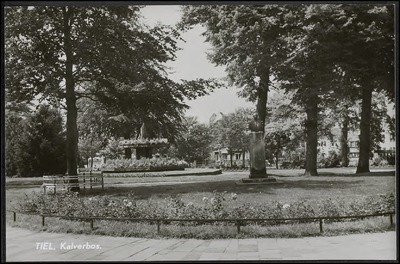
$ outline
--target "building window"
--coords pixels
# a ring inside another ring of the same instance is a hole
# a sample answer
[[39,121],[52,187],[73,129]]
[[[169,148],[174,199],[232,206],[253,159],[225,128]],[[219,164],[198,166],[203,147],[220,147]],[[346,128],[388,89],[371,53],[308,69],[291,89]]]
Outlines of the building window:
[[359,142],[357,141],[350,141],[350,147],[355,148],[359,147]]
[[358,158],[359,157],[359,153],[349,153],[349,157],[352,158]]
[[242,154],[235,154],[235,159],[238,160],[240,159],[241,155]]

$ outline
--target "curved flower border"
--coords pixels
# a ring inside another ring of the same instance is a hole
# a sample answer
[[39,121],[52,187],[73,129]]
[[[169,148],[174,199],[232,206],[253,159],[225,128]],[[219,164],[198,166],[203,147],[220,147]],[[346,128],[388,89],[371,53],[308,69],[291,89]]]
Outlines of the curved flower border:
[[105,164],[100,169],[104,171],[111,170],[122,170],[120,171],[127,170],[148,170],[156,168],[184,168],[188,167],[188,163],[183,160],[181,160],[174,158],[155,157],[151,158],[142,158],[137,160],[135,159],[113,159],[107,160]]

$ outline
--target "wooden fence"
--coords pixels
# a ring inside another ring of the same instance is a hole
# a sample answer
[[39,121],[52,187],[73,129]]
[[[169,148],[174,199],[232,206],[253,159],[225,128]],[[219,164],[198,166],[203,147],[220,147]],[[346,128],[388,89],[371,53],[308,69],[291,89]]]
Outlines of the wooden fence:
[[166,219],[144,218],[120,218],[98,217],[80,217],[70,216],[50,215],[46,215],[33,213],[19,212],[6,210],[13,213],[13,222],[17,221],[17,213],[21,214],[32,215],[37,215],[41,216],[42,220],[42,226],[45,226],[45,217],[55,217],[70,220],[79,220],[86,221],[90,223],[90,227],[93,231],[94,227],[95,220],[116,221],[139,222],[143,222],[156,223],[157,227],[157,233],[161,232],[160,231],[160,227],[162,223],[177,222],[196,222],[200,223],[221,222],[228,222],[235,223],[237,230],[237,232],[239,235],[241,226],[245,226],[247,222],[263,222],[274,221],[279,222],[296,221],[319,222],[319,227],[320,233],[323,233],[323,226],[324,220],[352,219],[362,219],[372,217],[385,216],[389,216],[390,227],[394,227],[393,217],[395,214],[395,212],[389,212],[365,215],[345,216],[332,216],[320,217],[298,218],[276,218],[274,219],[270,218],[248,219],[243,218],[237,219]]

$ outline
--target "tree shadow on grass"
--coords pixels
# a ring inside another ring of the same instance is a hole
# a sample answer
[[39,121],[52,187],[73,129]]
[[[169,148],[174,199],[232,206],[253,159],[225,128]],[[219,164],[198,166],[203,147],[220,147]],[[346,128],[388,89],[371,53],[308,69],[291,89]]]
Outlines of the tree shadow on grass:
[[29,185],[29,184],[27,185],[7,185],[5,186],[5,190],[12,189],[23,189],[36,188],[40,188],[41,184],[35,184]]
[[164,197],[175,196],[179,194],[206,192],[211,192],[215,191],[241,194],[246,193],[261,193],[273,195],[277,190],[281,189],[288,190],[293,189],[316,190],[325,191],[333,189],[350,189],[364,182],[363,180],[351,181],[313,180],[288,181],[283,180],[273,184],[247,185],[236,185],[236,181],[232,180],[227,181],[209,182],[164,184],[139,186],[116,185],[105,187],[104,191],[99,188],[94,188],[91,190],[86,190],[85,194],[82,189],[80,194],[86,196],[99,195],[124,196],[131,192],[139,199],[146,199],[153,196]]
[[[318,176],[313,176],[316,177],[361,177],[370,176],[374,177],[379,176],[395,176],[395,171],[389,170],[391,171],[375,171],[363,173],[356,173],[340,172],[336,172],[318,171]],[[299,177],[304,176],[304,172],[295,174],[290,174],[285,175],[285,173],[276,173],[275,171],[275,174],[268,174],[269,176],[276,177]]]
[[360,176],[395,176],[395,171],[372,171],[374,172],[361,173],[357,173],[351,176],[357,176],[355,177]]
[[374,172],[358,173],[351,174],[343,173],[339,173],[323,172],[319,172],[317,177],[333,177],[331,176],[338,177],[364,177],[369,176],[373,177],[380,176],[395,176],[395,171],[372,171]]

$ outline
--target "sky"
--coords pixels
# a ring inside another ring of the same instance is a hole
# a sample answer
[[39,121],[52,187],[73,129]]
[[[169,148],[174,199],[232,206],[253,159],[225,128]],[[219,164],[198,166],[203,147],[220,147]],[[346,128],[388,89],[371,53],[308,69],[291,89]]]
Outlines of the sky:
[[[198,78],[224,78],[226,75],[223,67],[216,67],[207,60],[206,52],[211,49],[211,45],[205,42],[205,38],[200,35],[205,29],[197,25],[196,27],[182,34],[181,37],[187,42],[179,42],[179,46],[183,49],[176,53],[177,59],[173,62],[168,63],[167,66],[172,68],[170,78],[175,81],[179,81],[180,79],[191,80]],[[234,87],[221,88],[214,91],[209,95],[197,98],[198,99],[185,102],[191,107],[186,113],[187,116],[195,116],[200,123],[208,123],[209,119],[213,113],[219,114],[221,112],[225,114],[232,112],[237,108],[242,107],[254,107],[253,103],[248,102],[243,98],[237,97],[238,88]],[[158,21],[164,24],[173,25],[179,21],[181,16],[179,6],[177,5],[151,5],[143,8],[141,12],[144,17],[144,22],[151,26],[155,25]]]

